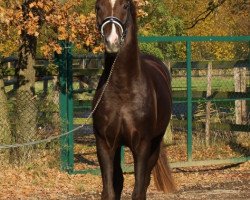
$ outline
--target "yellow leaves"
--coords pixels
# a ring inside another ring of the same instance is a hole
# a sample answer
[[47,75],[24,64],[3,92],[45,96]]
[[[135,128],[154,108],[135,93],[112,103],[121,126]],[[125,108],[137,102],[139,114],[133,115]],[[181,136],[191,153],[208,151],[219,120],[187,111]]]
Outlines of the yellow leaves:
[[[5,57],[10,56],[8,55],[12,54],[12,52],[16,52],[18,49],[19,43],[13,39],[2,38],[1,39],[3,42],[0,41],[0,55],[4,56]],[[4,39],[4,41],[2,40]]]
[[28,15],[30,18],[34,18],[35,17],[31,11],[28,13]]
[[24,22],[24,24],[23,28],[26,29],[27,33],[30,35],[37,36],[39,35],[38,31],[39,27],[38,22],[39,18],[38,17],[35,17],[31,18],[28,20]]
[[51,5],[54,3],[52,2],[49,3],[47,0],[47,2],[43,0],[41,0],[39,1],[30,3],[29,6],[29,8],[36,8],[45,9],[43,10],[47,12],[51,9]]
[[85,15],[81,14],[80,14],[77,20],[79,20],[79,23],[83,23],[82,24],[86,23],[87,17]]
[[151,4],[147,1],[143,0],[135,0],[135,2],[137,9],[137,16],[140,17],[146,17],[149,15],[147,14],[149,13],[145,12],[144,7],[148,5],[149,4]]
[[40,0],[37,4],[37,5],[39,8],[43,8],[44,6],[43,2],[40,2]]
[[214,56],[215,54],[216,59],[221,60],[231,60],[235,58],[234,45],[233,43],[218,43],[218,42],[213,44],[214,52]]
[[94,12],[85,15],[79,12],[78,5],[82,4],[82,0],[67,0],[63,5],[60,1],[34,0],[27,4],[27,12],[24,13],[21,6],[25,1],[20,2],[20,6],[16,7],[17,6],[3,7],[0,3],[0,32],[2,37],[3,34],[16,40],[15,42],[20,42],[20,37],[23,32],[38,38],[38,42],[42,52],[46,56],[52,55],[53,50],[60,53],[62,49],[56,45],[58,40],[67,40],[75,44],[80,44],[76,47],[84,48],[98,52],[103,49],[100,47],[96,47],[96,42],[100,36],[96,28],[96,16]]
[[149,31],[145,29],[144,29],[139,32],[141,32],[143,36],[148,36],[149,35]]
[[41,47],[41,51],[43,52],[44,56],[48,57],[52,57],[53,53],[56,52],[57,54],[61,54],[62,52],[62,47],[54,41],[52,41],[48,44],[46,44]]
[[16,16],[16,15],[19,14],[19,12],[17,12],[17,14],[15,12],[13,9],[9,8],[5,8],[0,6],[0,23],[2,23],[8,25],[14,20],[17,19]]
[[95,54],[100,53],[104,51],[104,45],[99,45],[101,46],[94,47],[93,52]]
[[58,29],[58,39],[61,40],[66,40],[68,38],[68,34],[66,28],[64,26],[60,26]]
[[53,46],[52,46],[54,50],[57,54],[61,54],[62,53],[62,49],[60,45],[58,44],[53,44]]
[[39,36],[39,32],[37,31],[35,31],[34,36],[37,37]]
[[4,19],[4,14],[5,10],[0,6],[0,22],[3,23]]
[[32,8],[36,6],[36,2],[33,2],[29,4],[29,8]]

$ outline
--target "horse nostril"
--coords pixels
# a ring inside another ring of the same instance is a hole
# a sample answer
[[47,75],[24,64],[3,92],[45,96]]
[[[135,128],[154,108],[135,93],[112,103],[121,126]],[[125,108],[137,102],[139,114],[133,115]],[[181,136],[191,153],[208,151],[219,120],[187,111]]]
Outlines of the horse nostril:
[[117,37],[118,38],[107,37],[109,38],[105,38],[105,42],[110,45],[117,45],[119,42],[119,38]]

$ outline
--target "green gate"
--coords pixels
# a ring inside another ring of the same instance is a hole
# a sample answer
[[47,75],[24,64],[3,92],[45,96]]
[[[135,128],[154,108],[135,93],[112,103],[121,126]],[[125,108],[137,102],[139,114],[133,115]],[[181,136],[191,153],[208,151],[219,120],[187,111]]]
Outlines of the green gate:
[[[199,64],[199,69],[203,67],[203,72],[207,67],[209,62],[199,62],[199,63],[192,61],[192,52],[194,43],[209,42],[245,43],[247,46],[248,52],[248,58],[244,61],[231,62],[229,66],[233,69],[237,67],[241,68],[244,67],[249,74],[250,70],[249,56],[250,36],[210,36],[190,37],[184,36],[174,37],[139,37],[139,41],[142,43],[184,43],[186,55],[186,60],[179,65],[185,66],[177,68],[173,66],[172,70],[185,71],[185,77],[185,87],[186,89],[185,94],[180,90],[173,88],[173,98],[175,104],[185,105],[186,115],[183,119],[173,119],[172,122],[176,127],[186,127],[186,160],[182,161],[175,161],[170,163],[171,167],[185,167],[206,165],[225,164],[240,163],[250,160],[249,151],[242,156],[225,159],[226,158],[214,159],[200,159],[202,160],[193,159],[193,136],[194,130],[204,130],[204,123],[200,122],[195,122],[194,117],[194,106],[196,106],[196,110],[198,110],[199,106],[210,102],[221,105],[219,102],[223,102],[232,105],[237,101],[242,101],[246,102],[246,106],[250,109],[250,83],[249,79],[250,75],[247,74],[246,91],[234,92],[236,91],[216,91],[208,96],[204,91],[196,91],[194,87],[196,81],[193,74]],[[73,88],[73,72],[72,68],[73,58],[71,45],[65,42],[66,43],[62,43],[63,49],[62,55],[56,55],[56,61],[60,69],[59,71],[60,77],[60,113],[62,125],[62,132],[66,132],[72,130],[74,126],[74,105],[73,95],[77,92]],[[61,155],[62,169],[71,173],[99,173],[99,169],[76,170],[74,164],[74,133],[71,133],[61,139]],[[245,133],[249,135],[250,131],[250,112],[247,110],[248,118],[246,123],[239,124],[227,123],[217,123],[211,124],[211,129],[226,130],[228,133],[235,132]],[[132,170],[132,166],[124,166],[125,170],[130,171]],[[101,73],[101,69],[95,69],[93,73]],[[84,106],[92,102],[88,101],[81,105]],[[215,65],[223,65],[223,63],[217,64]],[[232,80],[230,84],[235,84]],[[202,84],[202,76],[200,81]],[[218,112],[217,115],[222,114]],[[227,109],[232,109],[228,107]]]

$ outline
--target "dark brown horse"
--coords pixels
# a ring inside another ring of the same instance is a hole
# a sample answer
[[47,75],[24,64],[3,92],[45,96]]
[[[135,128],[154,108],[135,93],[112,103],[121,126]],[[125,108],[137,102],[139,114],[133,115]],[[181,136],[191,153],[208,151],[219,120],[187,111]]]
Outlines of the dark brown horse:
[[[150,182],[150,174],[154,167],[155,180],[157,187],[165,192],[175,190],[173,185],[165,154],[160,152],[162,139],[170,119],[172,103],[171,96],[171,86],[170,75],[163,63],[153,56],[141,54],[138,47],[137,35],[136,12],[134,3],[130,0],[97,0],[96,4],[97,24],[104,39],[105,49],[105,66],[104,71],[100,79],[94,100],[94,105],[98,104],[97,108],[93,116],[93,121],[96,140],[97,153],[102,175],[103,184],[102,199],[115,200],[120,199],[123,186],[123,174],[120,162],[121,158],[121,146],[124,145],[130,148],[132,152],[134,160],[135,184],[132,199],[142,200],[146,198],[146,192]],[[109,77],[111,71],[113,72],[111,77]],[[101,102],[97,103],[101,96]],[[104,88],[105,91],[102,97]]]

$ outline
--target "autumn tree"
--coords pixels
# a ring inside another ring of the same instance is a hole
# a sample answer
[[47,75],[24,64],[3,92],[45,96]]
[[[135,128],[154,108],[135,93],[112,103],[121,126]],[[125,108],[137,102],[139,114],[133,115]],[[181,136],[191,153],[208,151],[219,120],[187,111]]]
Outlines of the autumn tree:
[[[142,7],[143,14],[138,20],[139,30],[139,34],[145,36],[179,36],[183,34],[183,21],[178,17],[171,14],[167,5],[164,0],[150,0],[146,1],[142,1],[143,9]],[[140,45],[142,50],[152,54],[164,60],[171,59],[178,59],[180,56],[179,52],[182,52],[180,44],[174,43],[142,43]]]
[[[184,24],[184,34],[191,36],[222,36],[245,35],[250,35],[249,11],[250,7],[248,2],[244,0],[214,0],[198,1],[188,0],[184,1],[178,0],[172,0],[168,1],[165,1],[170,10],[171,14],[183,20]],[[218,42],[200,42],[198,43],[193,43],[193,47],[194,49],[192,57],[196,60],[209,60],[213,59],[224,60],[229,60],[234,59],[240,57],[246,57],[248,53],[248,45],[240,43]],[[238,49],[242,49],[241,53]]]
[[[17,1],[0,1],[0,25],[3,36],[1,43],[0,53],[6,55],[18,51],[18,88],[16,92],[15,99],[16,120],[14,134],[12,139],[14,143],[21,143],[32,140],[37,139],[37,112],[35,84],[35,71],[34,67],[37,50],[38,45],[45,56],[52,56],[54,51],[61,53],[62,47],[58,44],[58,40],[67,40],[74,43],[77,47],[82,46],[86,49],[95,51],[99,48],[95,46],[97,34],[94,23],[95,17],[91,12],[87,17],[75,11],[75,7],[82,2],[76,0],[63,2],[53,0],[51,1],[40,0],[22,0]],[[12,160],[18,162],[23,161],[30,156],[29,148],[13,150]],[[14,48],[8,48],[9,43],[16,47]]]

